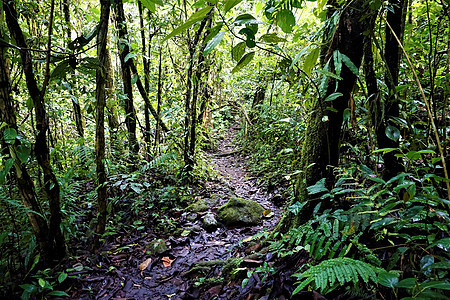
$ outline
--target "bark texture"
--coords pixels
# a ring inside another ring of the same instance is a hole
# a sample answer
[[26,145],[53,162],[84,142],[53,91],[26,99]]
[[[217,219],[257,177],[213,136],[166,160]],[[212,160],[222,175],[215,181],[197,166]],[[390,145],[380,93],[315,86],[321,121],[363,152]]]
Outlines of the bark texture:
[[[319,195],[309,195],[306,188],[317,183],[320,179],[325,178],[327,187],[332,188],[334,181],[333,170],[338,164],[341,133],[344,111],[348,106],[352,90],[356,80],[356,76],[346,65],[342,64],[341,76],[342,80],[328,79],[328,87],[325,95],[315,102],[305,135],[304,143],[302,149],[300,167],[301,172],[296,180],[294,201],[305,203],[301,211],[297,216],[287,212],[277,227],[278,231],[284,232],[305,222],[311,217],[314,208],[320,203],[322,209],[330,206],[331,202],[321,201]],[[370,25],[366,20],[376,11],[372,11],[365,4],[365,0],[358,0],[348,4],[343,10],[337,27],[327,50],[323,59],[324,64],[328,62],[334,72],[333,54],[337,50],[348,57],[358,69],[363,55],[363,48],[364,32],[368,30]],[[329,95],[336,92],[342,93],[342,96],[330,102],[323,101]]]
[[101,10],[99,29],[97,37],[97,53],[101,68],[96,71],[96,100],[97,104],[96,121],[96,167],[98,186],[97,192],[98,198],[98,219],[96,229],[97,236],[94,244],[94,248],[98,248],[98,243],[99,235],[103,234],[106,226],[107,212],[107,198],[106,175],[105,166],[103,160],[105,156],[104,116],[104,114],[106,103],[106,92],[105,88],[106,84],[105,72],[104,70],[107,65],[108,54],[107,56],[107,46],[108,24],[110,12],[110,0],[100,0]]
[[[12,37],[16,41],[16,45],[20,48],[19,52],[29,94],[33,102],[35,112],[36,130],[37,134],[35,144],[35,153],[38,163],[42,170],[44,181],[44,188],[48,197],[50,214],[48,238],[52,246],[52,250],[48,254],[48,258],[58,260],[64,257],[65,253],[65,243],[60,226],[62,218],[60,207],[60,186],[51,166],[50,153],[47,143],[47,134],[49,127],[49,121],[45,106],[44,99],[45,92],[49,76],[48,65],[50,54],[50,48],[48,45],[47,54],[47,70],[42,88],[43,90],[39,89],[34,73],[31,52],[28,47],[21,29],[18,22],[18,15],[13,5],[10,1],[3,0],[3,5],[5,12],[5,17],[8,28]],[[49,28],[49,46],[51,31]],[[50,20],[50,29],[52,25]]]

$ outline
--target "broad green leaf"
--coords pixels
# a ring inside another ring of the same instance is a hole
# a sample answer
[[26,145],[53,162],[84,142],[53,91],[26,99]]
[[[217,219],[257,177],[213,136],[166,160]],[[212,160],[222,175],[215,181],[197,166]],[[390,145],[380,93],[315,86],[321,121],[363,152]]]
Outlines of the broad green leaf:
[[131,79],[131,84],[133,85],[137,82],[139,78],[138,74],[135,74]]
[[68,274],[64,272],[62,272],[58,277],[58,282],[61,283],[68,277]]
[[203,8],[191,15],[187,21],[186,22],[175,29],[168,35],[164,37],[163,42],[179,34],[190,27],[195,23],[200,20],[204,19],[209,12],[210,12],[213,7],[212,6],[208,6],[204,8]]
[[40,278],[39,277],[38,282],[40,286],[40,287],[44,288],[46,284],[46,281],[44,279]]
[[242,14],[238,16],[233,23],[237,25],[248,24],[253,24],[257,23],[256,19],[250,14]]
[[207,55],[221,42],[226,32],[224,31],[223,31],[213,38],[206,46],[203,52],[205,57]]
[[395,288],[398,283],[398,279],[399,275],[394,273],[386,272],[381,272],[378,276],[378,283],[379,283],[384,286],[390,288]]
[[353,73],[357,76],[359,75],[359,70],[353,63],[349,58],[349,57],[344,54],[340,53],[340,56],[342,61],[352,72]]
[[288,33],[292,32],[292,28],[295,24],[295,17],[290,9],[282,9],[278,12],[276,20],[277,24],[283,31],[283,32]]
[[70,297],[66,292],[62,291],[55,290],[57,291],[52,291],[47,294],[47,295],[61,297]]
[[400,130],[395,127],[391,125],[390,125],[386,127],[385,132],[386,136],[390,139],[394,141],[398,141],[400,138]]
[[322,192],[326,192],[330,191],[325,187],[325,178],[323,178],[318,181],[314,185],[307,187],[308,194],[311,195],[317,194]]
[[250,52],[246,54],[239,60],[239,61],[235,67],[233,68],[232,73],[235,73],[239,71],[249,63],[253,58],[255,54],[255,52]]
[[232,52],[232,58],[236,61],[238,62],[241,59],[245,52],[246,47],[246,43],[245,42],[241,42],[239,43],[233,47]]
[[205,39],[206,44],[207,43],[217,35],[220,31],[223,26],[223,22],[220,22],[210,30],[208,35]]
[[267,43],[273,43],[286,42],[286,39],[280,37],[273,33],[269,34],[265,34],[260,37],[260,40]]
[[246,43],[247,47],[252,48],[256,46],[255,37],[254,33],[251,29],[247,28],[242,28],[239,32],[239,34],[243,34],[246,35]]
[[65,77],[67,73],[73,70],[69,64],[69,60],[62,60],[52,71],[50,77],[52,79],[56,79]]
[[343,119],[344,121],[348,121],[349,120],[351,116],[351,112],[349,108],[346,108],[343,113]]
[[230,10],[235,6],[241,2],[243,0],[225,0],[224,11],[226,13]]
[[319,70],[315,70],[315,72],[319,73],[326,76],[326,77],[330,77],[334,78],[338,80],[342,80],[342,77],[338,76],[335,74],[326,70],[322,69],[317,69]]
[[9,144],[14,144],[15,140],[17,136],[17,131],[13,128],[6,128],[3,133],[4,141]]
[[303,70],[309,77],[311,74],[312,70],[316,63],[320,53],[320,51],[319,47],[315,47],[306,57],[303,66]]
[[140,0],[140,1],[144,7],[145,7],[149,10],[154,13],[156,12],[156,6],[154,1],[148,0]]
[[128,60],[133,58],[137,56],[136,55],[135,53],[131,53],[131,52],[127,54],[124,59],[124,62],[127,62]]
[[408,278],[401,280],[396,286],[396,287],[407,288],[411,289],[415,287],[416,285],[416,280],[413,278]]
[[34,285],[30,284],[23,284],[18,286],[20,286],[20,287],[31,294],[35,292],[37,289],[38,288]]
[[22,163],[26,163],[29,157],[30,157],[31,151],[30,147],[26,147],[28,146],[21,144],[23,145],[19,145],[16,147],[16,151],[17,157]]
[[333,93],[328,96],[327,97],[324,101],[326,102],[328,101],[332,101],[338,98],[339,97],[343,96],[343,94],[339,92],[334,92],[336,93]]

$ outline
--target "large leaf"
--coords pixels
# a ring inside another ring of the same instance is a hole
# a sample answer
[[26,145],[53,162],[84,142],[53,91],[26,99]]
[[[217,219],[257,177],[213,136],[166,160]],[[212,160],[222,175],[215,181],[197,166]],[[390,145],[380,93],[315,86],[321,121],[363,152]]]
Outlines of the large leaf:
[[267,43],[273,43],[286,42],[286,39],[280,37],[273,33],[269,33],[271,34],[265,34],[260,37],[260,40],[263,41]]
[[258,23],[254,17],[252,15],[248,14],[242,14],[238,16],[233,23],[237,25],[248,24],[256,24]]
[[238,62],[241,59],[245,52],[246,47],[246,43],[244,42],[240,42],[235,46],[233,47],[232,52],[232,58],[236,61]]
[[249,63],[253,58],[255,54],[255,52],[250,52],[246,54],[245,54],[240,60],[234,68],[233,67],[232,73],[235,73],[239,71]]
[[328,190],[325,185],[325,178],[323,178],[318,181],[312,186],[307,187],[308,194],[311,195],[312,195],[324,192],[328,192]]
[[349,57],[344,54],[340,54],[342,62],[357,76],[358,76],[359,72],[359,70],[350,59]]
[[309,76],[310,76],[313,68],[315,66],[320,53],[320,51],[319,47],[315,47],[306,57],[303,66],[303,71]]
[[155,2],[154,2],[150,0],[140,0],[140,1],[144,7],[145,7],[149,10],[154,13],[156,12],[156,7]]
[[4,167],[1,171],[0,169],[0,183],[3,184],[5,180],[6,176],[9,172],[13,165],[15,161],[15,159],[13,158],[8,158],[4,163]]
[[247,47],[252,48],[256,46],[255,37],[254,31],[248,28],[242,28],[239,32],[239,34],[243,34],[246,35],[246,43]]
[[226,14],[229,10],[230,10],[235,6],[241,2],[243,0],[226,0],[225,2],[224,9],[223,9]]
[[400,138],[401,133],[400,132],[396,127],[390,125],[386,127],[385,132],[386,136],[390,139],[397,142]]
[[163,42],[179,34],[190,27],[195,23],[200,20],[204,19],[209,12],[210,12],[213,7],[211,6],[207,6],[191,15],[187,21],[175,29],[168,35],[163,39]]
[[65,77],[67,73],[72,71],[73,70],[69,63],[69,60],[63,60],[54,68],[50,76],[51,79],[56,79]]
[[26,163],[28,159],[30,156],[31,152],[31,148],[25,145],[18,145],[16,148],[16,152],[17,156],[22,163]]
[[3,133],[4,141],[9,144],[14,144],[15,140],[17,136],[17,131],[13,128],[6,128]]
[[208,36],[205,38],[205,42],[207,43],[217,35],[220,31],[223,26],[223,22],[221,22],[217,24],[217,25],[210,29]]
[[290,33],[292,32],[292,28],[295,24],[295,17],[290,9],[283,9],[278,12],[276,20],[277,21],[277,25],[286,33]]
[[225,31],[223,31],[213,38],[206,46],[204,50],[204,54],[205,56],[209,54],[220,42],[223,38],[225,34]]

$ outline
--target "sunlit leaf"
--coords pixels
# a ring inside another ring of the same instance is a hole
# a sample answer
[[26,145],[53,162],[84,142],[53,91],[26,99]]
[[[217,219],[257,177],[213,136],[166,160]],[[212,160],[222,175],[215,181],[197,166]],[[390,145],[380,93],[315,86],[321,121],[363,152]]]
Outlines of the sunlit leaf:
[[240,60],[234,68],[233,67],[232,73],[235,73],[239,71],[249,63],[253,58],[255,54],[255,52],[250,52],[246,54],[245,54]]
[[273,43],[286,42],[286,39],[282,38],[273,33],[269,34],[265,34],[260,37],[260,40],[267,43]]
[[238,62],[241,59],[245,52],[246,46],[245,42],[241,42],[239,43],[233,47],[232,52],[232,58],[236,61]]
[[284,31],[282,32],[288,33],[292,32],[292,29],[295,24],[295,17],[290,9],[282,9],[278,12],[276,22],[277,20],[277,25]]
[[225,4],[223,9],[226,14],[229,10],[230,10],[235,6],[241,2],[243,0],[225,0]]
[[221,41],[223,38],[226,32],[224,31],[223,31],[213,38],[206,46],[204,50],[204,54],[205,56],[209,54]]
[[175,29],[163,39],[163,42],[179,34],[190,27],[195,23],[200,20],[204,19],[209,12],[210,12],[213,7],[211,6],[207,6],[192,14],[186,22]]

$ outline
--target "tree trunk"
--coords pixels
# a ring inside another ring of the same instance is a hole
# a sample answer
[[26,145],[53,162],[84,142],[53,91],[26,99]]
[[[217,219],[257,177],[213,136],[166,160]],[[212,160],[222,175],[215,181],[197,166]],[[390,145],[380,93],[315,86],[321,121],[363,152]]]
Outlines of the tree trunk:
[[[315,207],[321,203],[321,210],[329,206],[331,202],[322,202],[318,196],[308,194],[307,187],[315,184],[324,177],[326,185],[330,190],[334,183],[333,169],[338,165],[341,130],[343,122],[343,114],[349,103],[350,95],[356,80],[356,76],[346,65],[342,64],[342,70],[340,76],[342,80],[337,81],[332,78],[328,78],[328,87],[325,95],[315,102],[305,135],[305,139],[302,149],[302,155],[300,163],[300,172],[295,185],[294,202],[298,201],[305,204],[298,216],[286,211],[276,230],[283,232],[307,221],[311,216]],[[365,0],[357,0],[352,2],[343,10],[337,27],[323,61],[330,61],[330,65],[334,70],[333,55],[336,50],[347,56],[354,65],[359,68],[363,53],[361,45],[363,44],[364,32],[370,29],[370,25],[366,19],[376,12],[369,9],[365,4]],[[336,92],[343,94],[330,103],[324,101],[327,96]],[[331,110],[326,106],[331,105]]]
[[158,119],[156,124],[155,137],[155,148],[157,148],[160,142],[161,130],[161,128],[159,120],[161,119],[162,89],[162,47],[160,44],[159,51],[159,58],[158,73],[158,77],[157,98],[157,111]]
[[[144,26],[143,15],[143,9],[142,5],[140,1],[138,1],[139,18],[140,24],[141,38],[142,48],[143,72],[145,75],[145,90],[148,95],[149,89],[149,63],[146,57],[146,42]],[[144,109],[145,125],[144,140],[147,146],[147,150],[145,155],[149,160],[149,155],[151,143],[150,134],[150,119],[148,103],[147,101],[144,101]],[[150,58],[150,52],[148,56]],[[151,42],[151,38],[149,42]],[[150,51],[150,45],[149,48]]]
[[[79,137],[83,138],[84,136],[84,131],[82,119],[81,108],[79,102],[72,99],[72,103],[75,120],[77,130]],[[64,18],[66,23],[67,29],[67,42],[71,42],[71,33],[70,12],[70,4],[68,0],[64,0],[63,3],[63,8]]]
[[107,199],[106,174],[104,162],[105,152],[104,119],[104,112],[106,104],[106,93],[105,88],[106,84],[105,71],[107,64],[108,55],[107,54],[107,45],[108,25],[110,10],[110,0],[100,0],[101,7],[101,11],[98,35],[97,36],[97,53],[101,68],[96,71],[96,100],[97,104],[96,119],[96,168],[98,184],[97,194],[98,196],[98,219],[96,229],[96,236],[94,244],[94,248],[98,248],[99,244],[99,236],[105,232],[107,215]]
[[118,30],[118,35],[119,39],[118,41],[119,55],[121,66],[123,89],[125,97],[124,101],[125,105],[124,106],[126,115],[125,118],[125,122],[128,131],[129,147],[130,151],[135,155],[139,152],[139,146],[136,135],[136,126],[137,118],[133,102],[133,96],[130,65],[132,61],[130,57],[127,57],[130,52],[127,29],[122,0],[117,0],[114,5],[116,16],[116,27]]
[[[36,128],[37,134],[35,144],[35,152],[38,163],[43,171],[44,183],[44,188],[48,197],[50,214],[48,238],[52,245],[52,250],[47,257],[58,260],[64,257],[65,253],[65,243],[60,226],[62,217],[60,207],[60,189],[58,181],[52,169],[50,159],[50,153],[47,144],[47,132],[49,128],[48,116],[46,110],[44,100],[45,91],[48,84],[50,74],[49,72],[50,48],[52,21],[52,12],[49,23],[49,39],[47,53],[47,57],[46,72],[41,91],[38,87],[33,68],[31,53],[27,45],[22,31],[18,23],[17,13],[11,2],[3,0],[3,5],[5,12],[6,22],[10,32],[20,50],[19,49],[28,90],[35,108]],[[53,7],[54,1],[51,2]]]
[[192,102],[192,78],[194,63],[194,55],[198,44],[200,39],[201,34],[207,21],[211,18],[207,17],[202,20],[200,25],[195,34],[193,41],[188,41],[189,51],[189,58],[188,65],[189,65],[186,76],[186,83],[185,106],[185,121],[184,128],[185,126],[184,139],[184,151],[183,156],[185,165],[183,169],[182,175],[185,181],[187,182],[191,180],[191,173],[193,169],[194,163],[194,158],[190,151],[191,147],[190,138],[192,138],[191,126],[196,126],[191,121],[192,111],[194,106]]
[[[391,118],[398,117],[400,112],[398,94],[395,87],[398,85],[399,67],[401,52],[397,40],[388,25],[385,32],[386,37],[384,58],[388,70],[385,77],[385,82],[388,88],[388,94],[384,102],[384,117],[382,112],[383,108],[381,105],[378,107],[377,118],[375,131],[379,148],[399,148],[399,140],[395,141],[389,138],[386,134],[386,129],[390,126],[397,126],[392,122]],[[387,10],[386,20],[391,26],[397,36],[402,42],[406,14],[404,13],[405,5],[405,0],[389,0],[393,11]],[[384,165],[383,178],[388,179],[405,170],[402,164],[395,156],[396,152],[392,151],[383,155]]]
[[[15,169],[14,176],[16,178],[19,192],[21,196],[23,205],[26,207],[30,224],[39,246],[41,255],[44,261],[49,261],[49,254],[52,250],[51,242],[48,239],[48,226],[46,221],[43,217],[43,213],[38,203],[35,191],[34,183],[29,174],[25,164],[21,162],[17,155],[17,148],[20,144],[19,140],[15,138],[15,141],[4,141],[3,145],[2,154],[7,157],[14,158],[14,165]],[[17,130],[17,126],[16,113],[13,106],[13,102],[10,93],[10,81],[6,64],[3,54],[4,50],[0,47],[0,123],[6,122],[7,126],[0,129],[0,137],[4,137],[3,133],[6,128]]]

